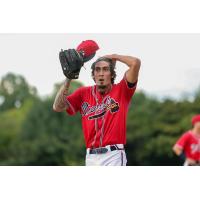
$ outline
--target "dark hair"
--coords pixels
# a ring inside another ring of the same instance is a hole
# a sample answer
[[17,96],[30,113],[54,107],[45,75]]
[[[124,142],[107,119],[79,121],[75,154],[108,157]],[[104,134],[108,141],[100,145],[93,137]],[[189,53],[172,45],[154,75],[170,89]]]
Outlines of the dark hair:
[[99,58],[93,63],[91,67],[92,71],[92,76],[94,76],[95,65],[99,62],[101,61],[105,61],[105,62],[109,63],[111,75],[111,83],[114,84],[114,81],[116,77],[115,66],[115,62],[112,61],[112,59],[105,57],[101,57]]

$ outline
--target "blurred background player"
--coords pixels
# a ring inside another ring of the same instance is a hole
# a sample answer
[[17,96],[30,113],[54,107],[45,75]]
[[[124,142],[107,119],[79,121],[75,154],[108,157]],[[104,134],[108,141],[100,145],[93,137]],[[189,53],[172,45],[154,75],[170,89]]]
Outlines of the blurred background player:
[[178,140],[174,146],[173,145],[173,150],[177,156],[179,156],[181,160],[184,160],[184,166],[200,166],[200,114],[199,114],[192,117],[192,124],[193,128],[184,133]]

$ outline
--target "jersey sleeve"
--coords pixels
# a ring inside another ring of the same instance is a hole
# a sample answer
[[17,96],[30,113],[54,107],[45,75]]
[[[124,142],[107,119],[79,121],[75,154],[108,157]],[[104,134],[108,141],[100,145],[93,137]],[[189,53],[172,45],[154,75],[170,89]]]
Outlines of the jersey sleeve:
[[[130,101],[131,97],[134,95],[137,85],[137,80],[135,83],[131,84],[128,84],[127,79],[126,81],[126,77],[125,74],[123,78],[120,82],[120,84],[119,82],[122,92],[122,93],[126,100],[127,98],[127,101]],[[131,87],[129,86],[131,85]]]
[[184,149],[185,146],[188,138],[188,134],[184,133],[186,134],[184,134],[179,138],[175,144],[175,146],[180,147],[178,148]]
[[82,100],[82,94],[83,90],[84,89],[80,88],[78,89],[74,92],[66,97],[66,102],[67,102],[69,106],[68,105],[68,109],[66,109],[66,111],[69,115],[73,115],[77,113],[79,111],[80,111],[81,104]]

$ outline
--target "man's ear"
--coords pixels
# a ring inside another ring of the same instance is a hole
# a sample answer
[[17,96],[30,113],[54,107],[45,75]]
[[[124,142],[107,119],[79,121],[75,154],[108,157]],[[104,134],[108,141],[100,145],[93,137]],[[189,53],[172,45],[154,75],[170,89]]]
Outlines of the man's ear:
[[94,74],[93,76],[92,74],[92,78],[94,81],[95,82]]

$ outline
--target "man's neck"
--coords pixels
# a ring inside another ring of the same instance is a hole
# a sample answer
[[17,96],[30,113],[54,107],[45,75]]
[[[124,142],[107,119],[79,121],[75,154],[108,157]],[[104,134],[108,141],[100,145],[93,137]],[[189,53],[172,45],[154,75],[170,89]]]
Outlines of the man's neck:
[[192,130],[192,131],[195,135],[200,136],[200,130],[194,127]]
[[105,87],[106,88],[99,86],[97,86],[97,89],[100,94],[103,95],[107,93],[111,90],[111,86],[113,85],[109,85]]

